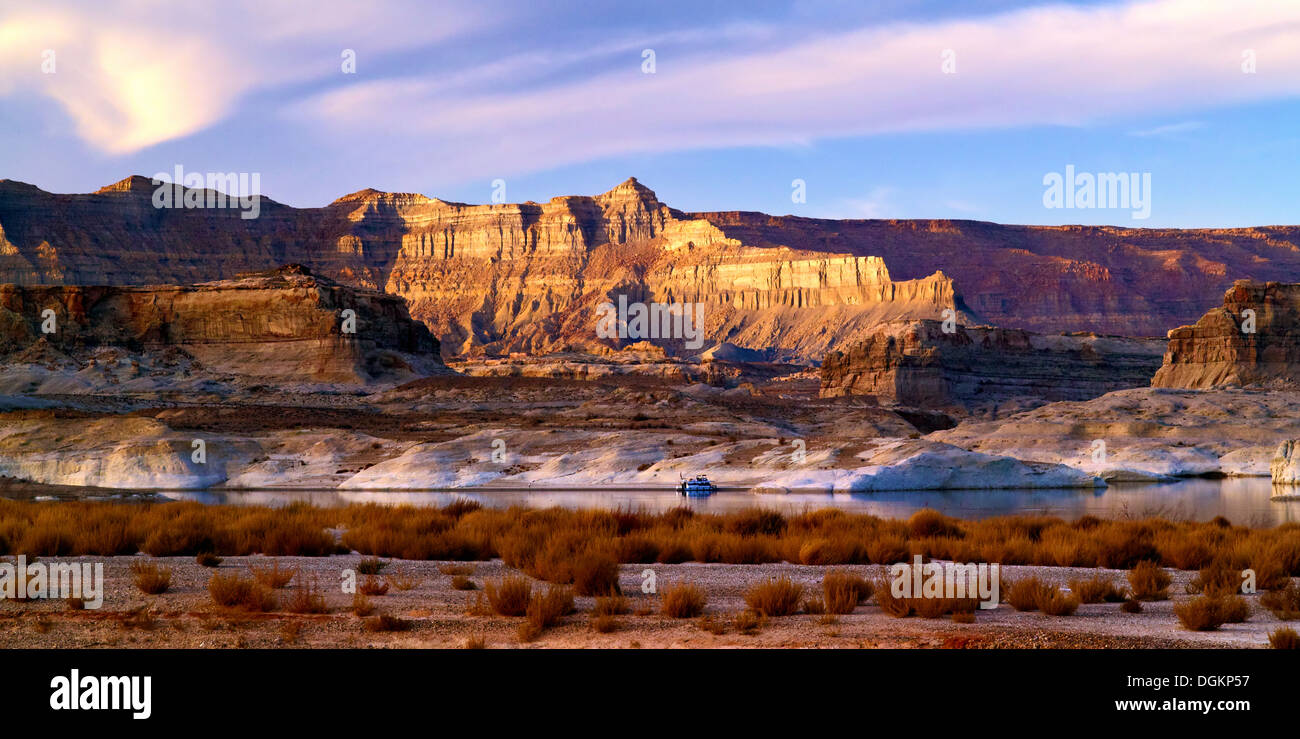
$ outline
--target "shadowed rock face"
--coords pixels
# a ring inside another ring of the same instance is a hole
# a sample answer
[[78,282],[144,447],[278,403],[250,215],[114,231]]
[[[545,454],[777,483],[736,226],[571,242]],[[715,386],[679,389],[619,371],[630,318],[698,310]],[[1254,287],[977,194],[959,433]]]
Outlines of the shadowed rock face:
[[591,351],[620,344],[595,337],[595,306],[624,294],[628,300],[705,303],[705,340],[778,355],[818,358],[836,345],[863,339],[872,324],[881,320],[941,318],[947,308],[965,320],[1045,332],[1076,331],[1156,336],[1203,313],[1210,296],[1238,277],[1300,280],[1300,227],[1279,227],[1190,231],[1099,227],[1024,227],[965,221],[820,220],[749,213],[686,213],[670,208],[633,178],[599,196],[563,196],[544,203],[464,205],[418,195],[360,191],[321,208],[296,209],[262,198],[259,218],[244,221],[236,209],[154,209],[150,180],[134,177],[90,195],[55,195],[21,183],[0,181],[0,281],[21,284],[191,284],[292,262],[344,284],[383,290],[407,299],[412,317],[427,324],[451,354],[545,353],[571,348]]
[[[435,341],[423,325],[410,319],[400,297],[344,286],[312,275],[303,267],[293,265],[236,279],[188,286],[32,286],[0,285],[0,354],[31,351],[37,344],[71,355],[102,347],[121,347],[130,351],[183,350],[211,371],[289,382],[359,383],[394,375],[423,375],[442,368]],[[345,309],[355,313],[355,333],[344,333]],[[45,334],[46,311],[52,311],[55,331]]]
[[887,401],[922,407],[939,407],[1004,401],[1013,398],[1031,398],[1043,401],[1090,399],[1115,390],[1146,385],[1159,362],[1161,347],[1160,341],[1086,335],[1041,335],[1024,331],[986,327],[957,327],[953,333],[945,333],[939,321],[915,321],[884,324],[865,341],[853,345],[847,352],[831,352],[823,362],[821,396],[872,395]]
[[[1195,325],[1176,328],[1168,332],[1169,343],[1164,363],[1151,382],[1154,387],[1205,389],[1218,386],[1264,384],[1293,388],[1300,383],[1300,284],[1259,283],[1242,280],[1237,282],[1225,293],[1223,307],[1208,311]],[[1254,332],[1248,332],[1247,310],[1254,310]]]

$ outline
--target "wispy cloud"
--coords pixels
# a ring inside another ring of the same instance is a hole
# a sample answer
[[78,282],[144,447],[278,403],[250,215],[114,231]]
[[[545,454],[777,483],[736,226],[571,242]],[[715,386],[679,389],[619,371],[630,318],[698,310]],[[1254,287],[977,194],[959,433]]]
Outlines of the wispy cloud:
[[1136,137],[1168,137],[1203,129],[1205,124],[1199,121],[1185,121],[1177,123],[1162,125],[1151,128],[1132,131],[1128,132],[1128,135]]

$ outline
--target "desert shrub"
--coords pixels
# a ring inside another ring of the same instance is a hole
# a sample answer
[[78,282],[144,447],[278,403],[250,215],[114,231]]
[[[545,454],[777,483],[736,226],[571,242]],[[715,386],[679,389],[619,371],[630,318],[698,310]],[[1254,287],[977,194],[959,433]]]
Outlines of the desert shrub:
[[208,590],[213,601],[218,605],[252,611],[272,611],[275,606],[274,592],[250,577],[244,577],[236,573],[224,574],[219,573],[213,575],[208,584]]
[[545,594],[537,593],[532,594],[525,613],[528,622],[540,629],[545,629],[558,623],[560,619],[574,610],[573,594],[569,588],[555,585],[550,585]]
[[889,536],[876,539],[868,543],[866,549],[867,556],[871,563],[888,565],[907,561],[911,553],[904,540],[900,537]]
[[1128,579],[1131,594],[1134,599],[1151,601],[1168,599],[1168,588],[1172,580],[1171,576],[1157,564],[1153,561],[1144,560],[1135,565],[1128,575]]
[[496,613],[503,616],[524,616],[531,600],[532,588],[531,582],[522,576],[510,575],[495,581],[490,580],[486,582],[484,588],[487,600],[492,610]]
[[1215,630],[1227,622],[1226,618],[1220,603],[1220,598],[1212,596],[1201,596],[1174,606],[1174,613],[1185,628],[1194,631],[1206,631]]
[[1126,600],[1126,594],[1124,590],[1116,585],[1107,577],[1099,575],[1086,580],[1081,579],[1069,580],[1069,589],[1084,603],[1120,602]]
[[196,555],[195,560],[198,564],[205,567],[214,568],[218,567],[224,559],[209,551],[205,551]]
[[472,650],[487,649],[487,640],[485,636],[480,634],[475,635],[471,635],[466,638],[462,646],[463,649]]
[[617,561],[611,556],[593,553],[589,553],[580,557],[573,565],[573,580],[574,590],[579,596],[598,596],[619,592],[619,569]]
[[1249,605],[1244,598],[1234,595],[1218,596],[1218,602],[1220,609],[1220,614],[1226,623],[1242,623],[1249,619],[1250,613]]
[[726,634],[728,627],[726,622],[711,615],[706,614],[698,619],[697,623],[697,627],[716,636]]
[[870,598],[873,592],[872,582],[862,577],[844,572],[830,571],[823,577],[822,586],[825,610],[832,614],[849,614],[861,603]]
[[1294,620],[1300,617],[1300,589],[1293,583],[1288,583],[1284,588],[1265,592],[1259,598],[1260,604],[1281,620]]
[[691,618],[701,614],[705,607],[707,600],[703,591],[696,586],[688,583],[669,585],[661,589],[661,599],[664,614],[672,618]]
[[1080,604],[1079,598],[1073,595],[1068,595],[1053,587],[1049,593],[1045,594],[1038,604],[1039,610],[1048,616],[1068,616],[1073,614]]
[[1272,649],[1286,649],[1291,650],[1300,649],[1300,637],[1295,630],[1288,627],[1281,627],[1273,631],[1269,636],[1269,644]]
[[591,614],[598,616],[610,616],[626,614],[630,612],[630,606],[627,598],[621,595],[615,594],[597,597]]
[[131,564],[130,569],[135,586],[143,593],[153,595],[164,593],[169,587],[171,576],[171,567],[161,567],[154,563],[143,561],[136,561]]
[[363,557],[358,563],[356,570],[358,574],[369,575],[378,575],[387,563],[376,557]]
[[1121,605],[1121,611],[1132,614],[1141,613],[1143,609],[1140,601],[1133,599],[1127,599]]
[[960,537],[963,532],[951,519],[932,509],[922,509],[915,512],[908,520],[908,527],[912,538],[939,537]]
[[318,585],[314,579],[309,579],[305,582],[300,579],[299,585],[289,596],[284,608],[289,612],[299,614],[323,614],[328,613],[328,608]]
[[592,630],[598,633],[610,633],[616,630],[619,626],[618,619],[611,615],[605,614],[601,614],[592,616],[589,622]]
[[363,618],[370,615],[375,611],[375,607],[372,601],[361,593],[355,593],[350,610],[356,615]]
[[915,614],[914,603],[920,599],[900,597],[895,596],[887,583],[875,587],[875,594],[882,611],[888,615],[897,618],[905,618]]
[[1200,568],[1198,572],[1186,586],[1186,591],[1190,594],[1225,595],[1236,594],[1242,582],[1239,571],[1229,566],[1225,560],[1217,560],[1212,563]]
[[451,587],[456,590],[463,591],[468,591],[476,589],[477,586],[467,577],[463,575],[455,575],[451,582]]
[[279,562],[274,562],[269,566],[249,565],[250,574],[261,584],[272,589],[280,589],[285,587],[298,572],[297,568],[288,567],[281,569]]
[[1047,600],[1058,590],[1054,587],[1033,576],[1007,583],[1005,599],[1015,610],[1024,612],[1040,610],[1042,602]]
[[394,573],[387,576],[386,580],[388,584],[400,591],[409,591],[414,589],[421,584],[423,579],[413,574],[399,573]]
[[757,585],[749,589],[745,596],[745,602],[750,609],[772,617],[786,616],[797,612],[804,589],[802,585],[793,582],[788,577],[782,576]]
[[362,594],[368,596],[382,596],[386,594],[390,587],[388,583],[372,575],[367,575],[361,582],[357,584],[357,591]]
[[732,626],[739,633],[745,635],[753,635],[759,632],[766,624],[766,616],[762,613],[750,610],[746,610],[736,613],[732,620]]
[[475,570],[475,565],[463,564],[446,563],[437,566],[438,571],[444,575],[457,576],[469,576],[473,574]]
[[363,627],[366,632],[399,632],[411,630],[415,624],[411,621],[386,614],[379,614],[363,620]]
[[786,526],[786,518],[780,513],[775,511],[760,509],[750,509],[733,513],[728,516],[724,525],[724,530],[731,533],[749,537],[760,535],[774,536],[783,532]]

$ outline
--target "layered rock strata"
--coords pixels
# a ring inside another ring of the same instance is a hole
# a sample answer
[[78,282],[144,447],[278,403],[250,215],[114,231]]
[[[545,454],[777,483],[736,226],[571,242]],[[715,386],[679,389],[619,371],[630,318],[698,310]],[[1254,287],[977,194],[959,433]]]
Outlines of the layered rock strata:
[[956,326],[948,333],[940,321],[900,321],[882,325],[865,340],[826,357],[822,367],[821,396],[871,395],[887,402],[923,407],[940,407],[1002,401],[1013,398],[1032,398],[1044,401],[1083,400],[1124,388],[1144,386],[1159,364],[1162,346],[1158,341],[1084,335],[1042,335],[1014,329]]
[[1194,325],[1175,328],[1168,333],[1169,342],[1163,365],[1151,381],[1154,387],[1204,389],[1222,386],[1264,385],[1293,388],[1300,383],[1300,284],[1262,283],[1240,280],[1224,294],[1223,306],[1209,311]]

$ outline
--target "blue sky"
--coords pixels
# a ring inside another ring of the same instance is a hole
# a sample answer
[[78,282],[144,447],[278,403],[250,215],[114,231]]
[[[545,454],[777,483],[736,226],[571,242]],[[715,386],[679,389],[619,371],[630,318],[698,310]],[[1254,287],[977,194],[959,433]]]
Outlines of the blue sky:
[[[317,206],[362,187],[415,192],[465,202],[488,202],[494,179],[504,179],[509,202],[600,192],[634,175],[680,210],[748,210],[843,218],[967,218],[1008,223],[1215,227],[1298,223],[1296,175],[1300,146],[1300,4],[1284,0],[1085,2],[859,2],[453,3],[236,0],[216,7],[124,0],[119,2],[11,3],[0,9],[0,177],[30,182],[53,192],[86,192],[130,174],[165,172],[257,172],[263,193],[294,206]],[[1128,209],[1045,209],[1043,176],[1069,166],[1081,172],[1150,173],[1151,215],[1138,221]],[[794,179],[806,182],[806,202],[791,201]],[[356,74],[341,69],[344,49],[355,51]],[[644,50],[654,50],[654,73],[645,73]]]

